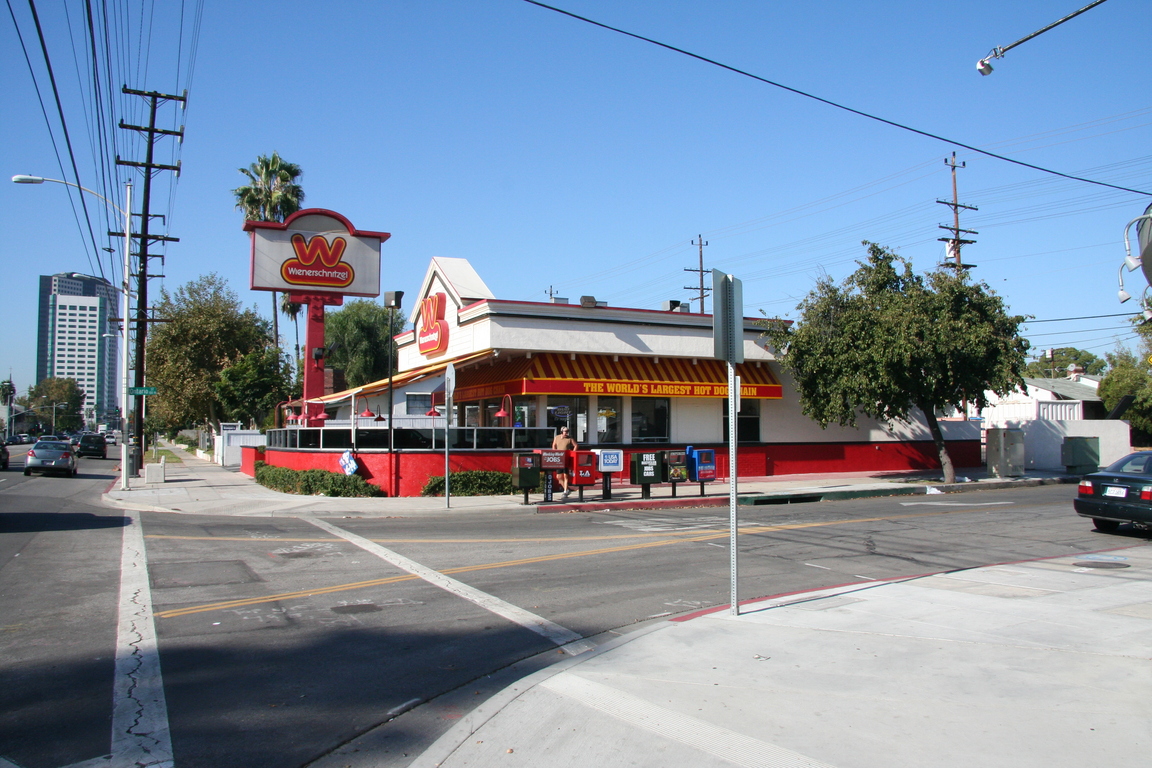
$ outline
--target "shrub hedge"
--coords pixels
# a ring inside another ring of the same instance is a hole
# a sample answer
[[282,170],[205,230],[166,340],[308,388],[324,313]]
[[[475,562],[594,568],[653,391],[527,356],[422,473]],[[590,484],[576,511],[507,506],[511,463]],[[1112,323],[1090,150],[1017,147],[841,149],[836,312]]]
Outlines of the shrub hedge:
[[258,460],[255,464],[255,479],[261,485],[282,492],[303,495],[320,495],[334,497],[375,497],[385,495],[378,487],[370,484],[362,476],[356,475],[351,476],[319,469],[300,470],[271,466]]
[[[452,496],[489,496],[522,494],[523,491],[512,487],[511,474],[497,471],[471,470],[450,473]],[[444,476],[431,476],[421,491],[421,496],[444,496]],[[543,474],[540,484],[533,492],[542,492]]]

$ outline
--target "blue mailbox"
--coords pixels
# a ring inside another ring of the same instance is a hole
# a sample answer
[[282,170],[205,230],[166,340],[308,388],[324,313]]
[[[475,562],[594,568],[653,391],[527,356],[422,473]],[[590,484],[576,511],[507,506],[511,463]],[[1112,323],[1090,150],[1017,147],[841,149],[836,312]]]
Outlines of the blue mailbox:
[[687,472],[689,481],[699,483],[711,482],[716,480],[716,461],[714,449],[696,449],[689,445],[686,449],[687,459]]

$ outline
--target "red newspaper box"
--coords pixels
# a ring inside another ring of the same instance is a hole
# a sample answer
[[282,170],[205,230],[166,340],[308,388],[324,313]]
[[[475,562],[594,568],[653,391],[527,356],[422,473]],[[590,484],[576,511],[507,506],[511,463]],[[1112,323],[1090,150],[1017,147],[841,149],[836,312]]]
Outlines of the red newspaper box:
[[599,482],[602,474],[597,470],[598,456],[595,451],[573,451],[572,456],[572,468],[570,478],[571,483],[578,486],[590,486]]

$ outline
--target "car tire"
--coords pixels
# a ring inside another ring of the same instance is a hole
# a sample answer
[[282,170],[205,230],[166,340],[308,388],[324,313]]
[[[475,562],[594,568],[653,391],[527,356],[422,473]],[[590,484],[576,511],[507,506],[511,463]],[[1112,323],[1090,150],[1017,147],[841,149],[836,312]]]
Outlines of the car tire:
[[31,471],[27,469],[25,469],[23,473],[25,476],[29,476],[31,475]]
[[1118,528],[1120,524],[1118,521],[1097,518],[1093,518],[1093,523],[1096,530],[1102,532],[1108,533],[1115,532]]

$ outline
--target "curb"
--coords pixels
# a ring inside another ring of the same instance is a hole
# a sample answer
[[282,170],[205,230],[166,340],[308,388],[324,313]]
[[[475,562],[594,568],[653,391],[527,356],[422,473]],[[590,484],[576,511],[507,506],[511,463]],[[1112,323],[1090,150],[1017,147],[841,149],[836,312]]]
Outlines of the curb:
[[[536,687],[545,680],[562,673],[591,659],[656,631],[674,629],[676,625],[669,622],[661,622],[614,639],[589,651],[539,670],[504,688],[466,715],[453,727],[434,742],[410,764],[408,768],[438,768],[458,750],[466,741],[489,721],[498,715],[510,704],[526,692]],[[544,653],[552,654],[553,650]]]

